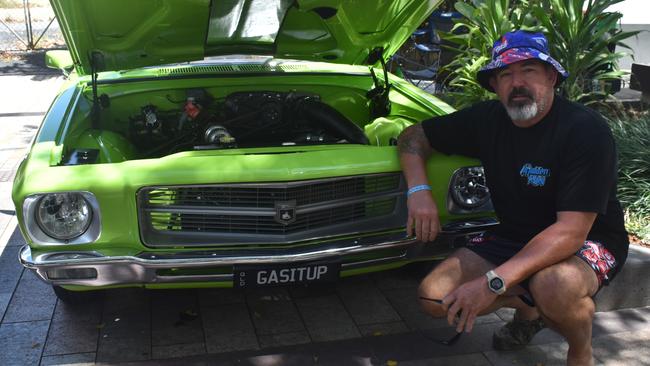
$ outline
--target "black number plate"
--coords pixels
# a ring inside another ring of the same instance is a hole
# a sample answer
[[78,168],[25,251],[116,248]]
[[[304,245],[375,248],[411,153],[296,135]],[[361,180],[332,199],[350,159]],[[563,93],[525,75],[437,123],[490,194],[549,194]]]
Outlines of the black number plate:
[[263,267],[258,265],[251,266],[245,265],[234,266],[234,287],[241,288],[263,287],[304,283],[319,283],[336,281],[339,277],[340,267],[340,263],[312,263],[308,264],[285,265],[275,266],[267,266]]

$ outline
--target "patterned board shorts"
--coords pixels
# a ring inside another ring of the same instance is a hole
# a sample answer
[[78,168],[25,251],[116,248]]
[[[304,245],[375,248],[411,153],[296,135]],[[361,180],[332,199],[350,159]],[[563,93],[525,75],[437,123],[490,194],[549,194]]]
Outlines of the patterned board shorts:
[[[490,234],[482,234],[469,240],[466,247],[496,266],[500,265],[515,255],[523,246],[520,242],[513,241]],[[604,245],[596,241],[586,240],[583,245],[575,254],[578,257],[587,263],[594,271],[597,277],[599,285],[599,289],[608,284],[611,279],[613,271],[616,267],[617,263],[611,252],[604,247]],[[519,284],[528,291],[528,279]]]

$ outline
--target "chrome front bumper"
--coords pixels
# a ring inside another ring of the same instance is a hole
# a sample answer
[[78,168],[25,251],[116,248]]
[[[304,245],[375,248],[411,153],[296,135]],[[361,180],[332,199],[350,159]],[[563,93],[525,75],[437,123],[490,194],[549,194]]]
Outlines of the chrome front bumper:
[[[458,240],[483,231],[497,223],[493,220],[478,220],[480,221],[457,223],[452,226],[445,226],[435,244],[426,245],[413,238],[405,238],[403,233],[396,233],[330,242],[324,244],[287,249],[270,249],[225,251],[198,251],[171,253],[162,253],[144,252],[134,256],[106,256],[96,252],[83,251],[49,252],[33,256],[29,246],[22,246],[20,253],[20,261],[23,266],[34,271],[45,282],[55,285],[73,285],[92,286],[159,284],[172,283],[220,282],[227,283],[233,281],[232,266],[248,264],[268,265],[304,263],[319,261],[341,261],[341,271],[387,264],[445,252],[457,244]],[[212,274],[168,275],[164,270],[178,270],[222,268],[231,266],[228,273]],[[360,254],[390,249],[390,255],[368,260],[354,261],[349,258]]]

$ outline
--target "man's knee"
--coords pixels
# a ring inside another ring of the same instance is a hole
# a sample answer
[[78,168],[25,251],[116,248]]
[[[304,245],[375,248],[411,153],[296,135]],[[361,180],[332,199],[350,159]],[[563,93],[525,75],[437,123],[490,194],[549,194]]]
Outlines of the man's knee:
[[[418,291],[418,296],[428,299],[440,300],[464,283],[484,274],[494,266],[473,252],[465,248],[460,248],[433,269],[420,284]],[[442,306],[431,300],[420,299],[420,303],[424,311],[434,317],[446,317],[446,313]]]
[[581,313],[589,313],[593,316],[594,308],[588,304],[594,302],[589,298],[596,292],[598,285],[595,274],[586,264],[576,257],[571,258],[541,270],[532,276],[529,283],[529,287],[539,311],[544,315],[554,317],[560,314],[570,315],[570,309],[580,303],[581,309]]
[[418,293],[421,309],[433,317],[445,317],[446,313],[440,304],[434,300],[441,300],[449,293],[459,286],[462,282],[462,258],[459,258],[457,251],[435,267],[429,273],[421,282],[418,289]]
[[442,293],[436,283],[434,278],[427,276],[420,284],[418,291],[418,296],[422,310],[433,317],[440,318],[445,317],[446,313],[442,306],[433,300],[440,300],[447,295]]

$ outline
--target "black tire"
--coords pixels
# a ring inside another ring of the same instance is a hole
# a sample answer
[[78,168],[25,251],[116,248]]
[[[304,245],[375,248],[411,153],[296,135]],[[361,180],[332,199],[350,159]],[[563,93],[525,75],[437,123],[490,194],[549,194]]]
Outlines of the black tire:
[[58,299],[66,304],[71,305],[77,305],[86,303],[96,301],[100,299],[103,292],[101,291],[74,291],[68,290],[60,286],[52,285],[54,292]]

